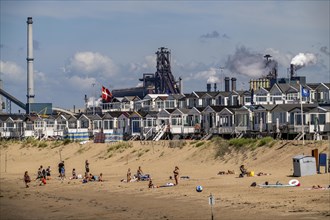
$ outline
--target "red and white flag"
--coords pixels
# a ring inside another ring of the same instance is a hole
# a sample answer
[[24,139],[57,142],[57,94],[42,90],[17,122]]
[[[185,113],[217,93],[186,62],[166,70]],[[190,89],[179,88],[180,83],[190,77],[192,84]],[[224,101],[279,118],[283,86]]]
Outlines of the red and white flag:
[[106,102],[110,102],[112,97],[112,95],[110,91],[106,88],[103,86],[102,87],[102,100],[104,100]]

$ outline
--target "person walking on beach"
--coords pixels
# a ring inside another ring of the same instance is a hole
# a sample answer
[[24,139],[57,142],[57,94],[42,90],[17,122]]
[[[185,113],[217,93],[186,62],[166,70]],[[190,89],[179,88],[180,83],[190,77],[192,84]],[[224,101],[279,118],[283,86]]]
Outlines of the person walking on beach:
[[58,165],[59,177],[61,177],[61,172],[63,166],[64,168],[64,161],[61,161]]
[[89,163],[87,159],[85,162],[85,169],[86,173],[89,173],[90,169],[89,168]]
[[178,185],[179,171],[179,170],[178,166],[175,166],[175,168],[173,172],[175,181],[175,185]]
[[29,174],[28,176],[28,171],[25,171],[24,176],[24,181],[27,189],[29,187],[28,183],[32,182],[31,181]]
[[130,168],[128,168],[127,175],[127,183],[131,181],[131,172]]

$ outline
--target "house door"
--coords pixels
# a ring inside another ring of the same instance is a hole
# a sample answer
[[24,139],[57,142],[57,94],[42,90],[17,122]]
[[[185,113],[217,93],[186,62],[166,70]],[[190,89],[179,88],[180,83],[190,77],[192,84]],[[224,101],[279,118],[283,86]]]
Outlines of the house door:
[[132,123],[132,133],[140,133],[141,129],[140,122],[139,120],[133,120]]

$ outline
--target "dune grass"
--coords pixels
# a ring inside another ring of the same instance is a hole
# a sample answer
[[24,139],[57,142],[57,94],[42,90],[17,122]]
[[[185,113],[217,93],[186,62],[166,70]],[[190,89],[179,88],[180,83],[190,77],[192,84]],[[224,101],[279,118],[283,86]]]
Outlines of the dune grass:
[[245,138],[225,140],[218,137],[211,139],[216,148],[215,158],[222,158],[227,154],[231,153],[233,150],[236,151],[243,151],[254,150],[260,147],[271,147],[277,142],[271,137],[266,137],[259,139]]

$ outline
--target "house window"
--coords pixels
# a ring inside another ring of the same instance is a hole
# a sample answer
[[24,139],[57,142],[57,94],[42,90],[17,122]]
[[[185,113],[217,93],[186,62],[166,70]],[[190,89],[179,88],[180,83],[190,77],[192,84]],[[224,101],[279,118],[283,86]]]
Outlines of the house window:
[[258,103],[259,102],[266,102],[267,101],[267,97],[265,96],[258,96],[256,98]]
[[[295,125],[301,125],[302,124],[301,117],[301,113],[296,113],[295,115],[294,113]],[[303,115],[304,125],[306,125],[306,118],[304,113]]]
[[38,129],[39,127],[39,129],[43,127],[43,121],[35,121],[35,128]]
[[54,128],[54,121],[52,120],[47,120],[46,123],[46,127],[52,128],[53,126]]
[[93,123],[93,128],[96,129],[100,129],[101,127],[101,121],[99,120],[95,120]]
[[296,93],[289,93],[286,95],[286,99],[292,101],[298,100],[298,94]]
[[87,120],[81,120],[81,128],[88,128],[89,126],[89,121]]
[[317,120],[318,120],[318,124],[323,125],[325,124],[325,120],[326,116],[325,114],[311,114],[311,124],[314,125],[315,125]]
[[251,97],[245,97],[244,100],[245,98],[245,103],[251,102]]
[[105,120],[104,123],[104,129],[113,129],[113,123],[114,125],[113,120]]
[[171,121],[172,123],[172,125],[182,125],[182,120],[181,116],[173,116]]

